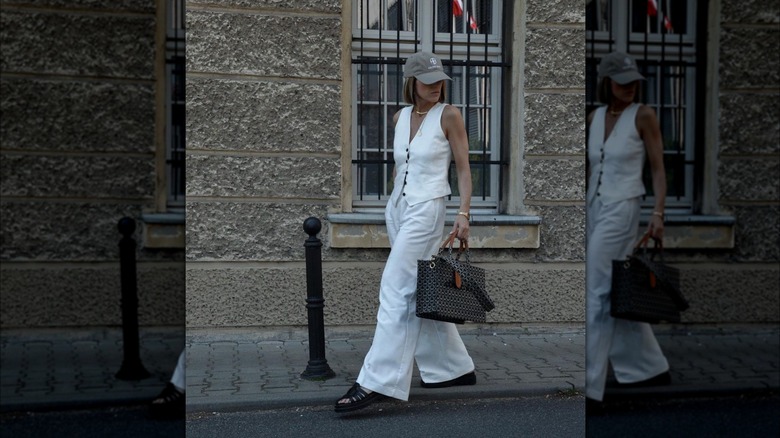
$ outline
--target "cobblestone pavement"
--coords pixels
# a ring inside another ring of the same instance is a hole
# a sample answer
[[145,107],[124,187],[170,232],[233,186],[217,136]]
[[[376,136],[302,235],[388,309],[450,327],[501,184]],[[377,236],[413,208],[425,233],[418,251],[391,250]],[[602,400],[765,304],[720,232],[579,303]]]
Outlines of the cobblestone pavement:
[[182,329],[155,328],[139,330],[141,363],[151,376],[141,380],[133,381],[117,380],[115,375],[122,365],[124,356],[121,329],[83,329],[3,330],[0,339],[0,403],[3,411],[31,409],[58,406],[81,406],[106,403],[124,403],[143,400],[150,400],[160,392],[169,379],[184,344],[184,333]]
[[[298,331],[278,332],[238,331],[188,331],[187,405],[189,411],[264,408],[298,405],[330,404],[353,384],[362,364],[363,359],[371,344],[372,328],[344,330],[329,330],[326,335],[326,358],[336,377],[322,381],[303,380],[299,375],[306,369],[309,359],[307,333]],[[419,388],[419,372],[414,373],[410,399],[451,398],[455,396],[518,396],[580,391],[584,388],[584,329],[580,327],[507,328],[490,329],[461,329],[462,338],[475,363],[478,384],[474,386],[431,390]]]
[[[187,397],[189,412],[261,409],[289,406],[330,405],[353,384],[371,342],[373,327],[327,328],[326,333],[326,358],[336,377],[322,381],[309,381],[299,377],[309,362],[308,333],[301,329],[254,329],[188,330],[186,340],[180,329],[141,329],[141,361],[152,376],[138,381],[122,381],[114,378],[123,361],[121,330],[4,330],[0,339],[0,399],[3,411],[95,404],[144,402],[154,397],[169,379],[181,349],[187,345]],[[512,326],[488,327],[462,326],[462,337],[476,365],[477,386],[425,390],[419,386],[419,374],[414,375],[410,400],[430,400],[469,397],[508,397],[569,395],[584,392],[584,328],[580,326]],[[656,326],[657,337],[671,365],[673,385],[652,388],[620,389],[607,388],[606,397],[742,392],[780,388],[780,329],[777,324],[735,325],[710,326]]]

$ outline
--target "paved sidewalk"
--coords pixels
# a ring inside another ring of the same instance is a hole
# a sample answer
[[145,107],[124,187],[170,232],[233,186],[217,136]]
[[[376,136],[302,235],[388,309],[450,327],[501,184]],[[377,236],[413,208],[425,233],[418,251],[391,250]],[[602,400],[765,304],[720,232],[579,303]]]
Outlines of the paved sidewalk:
[[[336,377],[323,381],[310,381],[299,378],[309,360],[307,333],[303,331],[265,332],[254,330],[188,331],[187,405],[189,412],[227,410],[265,409],[291,406],[330,405],[354,383],[371,342],[373,327],[326,330],[326,358]],[[536,396],[564,392],[570,394],[584,389],[585,374],[584,353],[584,327],[508,327],[480,329],[464,325],[459,331],[475,363],[478,384],[473,386],[441,389],[424,389],[419,386],[419,374],[415,369],[409,400],[450,399],[460,397]]]
[[96,405],[138,403],[150,401],[161,391],[170,378],[184,344],[184,330],[180,328],[143,328],[139,331],[140,339],[140,357],[144,368],[152,374],[149,378],[136,381],[117,380],[114,376],[123,364],[122,328],[111,329],[56,329],[19,330],[5,329],[0,336],[0,404],[2,411],[15,411],[75,407],[87,407]]
[[[328,328],[326,358],[337,377],[320,383],[299,378],[309,360],[306,330],[255,329],[237,330],[189,330],[186,339],[188,350],[188,411],[193,412],[263,409],[287,406],[331,405],[354,381],[370,344],[373,328]],[[28,331],[3,330],[0,340],[0,401],[3,411],[13,411],[127,403],[145,403],[158,393],[169,379],[185,341],[181,329],[141,329],[141,360],[153,377],[134,382],[120,381],[113,377],[123,362],[121,329],[107,330]],[[463,326],[460,332],[476,364],[478,384],[470,387],[435,389],[420,389],[418,374],[413,380],[410,400],[452,399],[467,397],[542,396],[582,392],[584,384],[584,331],[582,326],[506,326],[479,329],[473,326]],[[777,325],[656,326],[658,339],[671,364],[673,384],[665,387],[632,389],[608,389],[606,397],[673,396],[780,390],[780,329]]]

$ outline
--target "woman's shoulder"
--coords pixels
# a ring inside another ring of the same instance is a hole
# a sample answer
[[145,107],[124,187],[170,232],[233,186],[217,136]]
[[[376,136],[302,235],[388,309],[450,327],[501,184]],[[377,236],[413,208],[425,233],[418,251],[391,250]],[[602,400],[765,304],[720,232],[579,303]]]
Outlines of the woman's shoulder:
[[411,104],[407,106],[405,106],[396,111],[394,115],[393,116],[393,121],[396,125],[401,115],[404,111],[412,108]]
[[452,105],[445,103],[441,103],[442,109],[442,118],[462,117],[460,110],[456,107]]
[[607,106],[605,105],[600,105],[595,108],[589,112],[586,119],[588,124],[590,124],[593,119],[598,111],[604,111]]

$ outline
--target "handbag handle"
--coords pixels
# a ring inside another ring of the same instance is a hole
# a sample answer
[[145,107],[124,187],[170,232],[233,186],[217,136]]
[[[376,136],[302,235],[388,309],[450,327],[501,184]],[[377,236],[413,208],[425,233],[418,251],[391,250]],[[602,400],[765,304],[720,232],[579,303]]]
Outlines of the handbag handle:
[[[455,257],[456,261],[460,259],[461,254],[465,253],[467,262],[470,262],[470,254],[468,244],[468,240],[459,240],[460,244],[456,253]],[[455,239],[455,234],[450,234],[445,240],[442,244],[439,249],[439,254],[445,249],[449,250],[450,255],[452,255],[453,248]]]
[[639,241],[634,247],[634,252],[636,253],[641,249],[644,256],[648,255],[647,254],[647,248],[649,239],[652,238],[654,245],[650,258],[652,261],[657,253],[662,263],[663,261],[663,241],[653,236],[651,236],[649,232],[646,232]]

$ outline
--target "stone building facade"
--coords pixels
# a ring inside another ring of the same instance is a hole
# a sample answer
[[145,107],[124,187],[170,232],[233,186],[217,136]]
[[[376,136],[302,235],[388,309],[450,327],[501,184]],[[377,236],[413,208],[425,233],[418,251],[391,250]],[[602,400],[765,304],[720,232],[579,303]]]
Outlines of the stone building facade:
[[104,1],[76,1],[40,0],[19,2],[3,0],[0,11],[2,53],[0,85],[1,134],[0,163],[2,174],[0,284],[2,308],[0,324],[4,328],[121,326],[118,221],[126,215],[137,220],[139,321],[144,326],[181,326],[184,322],[183,205],[177,209],[168,195],[169,167],[166,163],[167,110],[165,97],[170,88],[166,81],[166,18],[171,18],[170,2],[146,0]]
[[738,321],[757,322],[780,321],[780,56],[776,50],[780,41],[780,1],[756,1],[710,0],[708,4],[707,91],[705,141],[706,152],[704,156],[702,214],[732,217],[731,245],[706,251],[685,251],[678,256],[687,272],[685,287],[692,291],[692,310],[685,316],[688,321]]
[[[328,325],[373,324],[378,304],[378,285],[388,250],[382,214],[353,201],[358,179],[353,169],[357,100],[357,10],[369,15],[379,2],[297,0],[292,2],[227,0],[203,2],[187,1],[187,327],[293,326],[306,324],[303,220],[311,216],[322,219],[325,320]],[[488,271],[488,288],[498,307],[488,315],[490,323],[580,323],[584,321],[584,13],[582,1],[519,1],[502,10],[504,1],[492,3],[504,20],[505,104],[503,197],[493,210],[473,215],[472,259]],[[421,17],[431,13],[425,5],[434,2],[419,2]],[[421,28],[418,43],[425,45],[426,29]],[[388,2],[392,6],[414,2]]]
[[[615,49],[631,53],[646,69],[647,83],[660,84],[644,90],[665,95],[663,114],[655,107],[664,129],[664,141],[674,141],[673,126],[683,119],[674,117],[676,108],[685,119],[680,125],[690,127],[683,135],[685,159],[674,165],[672,160],[666,161],[668,189],[665,246],[667,259],[681,270],[682,289],[692,306],[683,315],[683,322],[696,323],[729,322],[775,322],[780,320],[780,107],[780,58],[776,50],[780,37],[780,2],[715,0],[703,1],[684,0],[679,2],[659,2],[658,14],[651,16],[647,9],[631,10],[621,1],[588,2],[587,61],[592,73],[600,55]],[[659,65],[665,63],[667,81],[659,80]],[[666,152],[674,159],[675,146],[666,144]],[[669,20],[667,31],[661,23],[665,18]],[[653,27],[646,36],[641,33]]]

